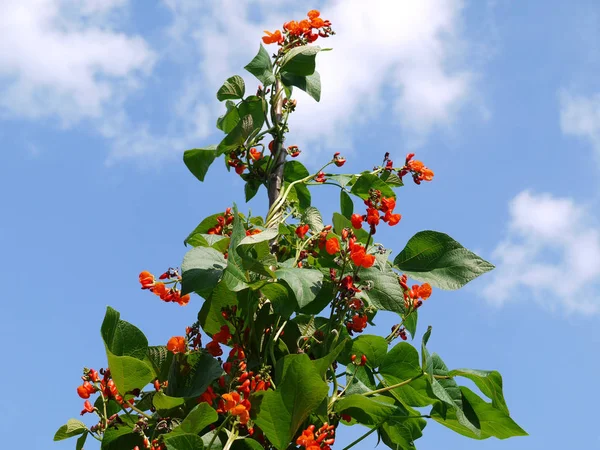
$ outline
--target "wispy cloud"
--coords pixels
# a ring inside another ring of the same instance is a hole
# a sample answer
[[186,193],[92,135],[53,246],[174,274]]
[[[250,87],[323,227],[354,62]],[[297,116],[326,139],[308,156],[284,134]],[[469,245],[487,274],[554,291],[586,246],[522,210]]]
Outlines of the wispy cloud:
[[492,259],[498,266],[482,293],[490,301],[498,305],[511,301],[517,302],[533,299],[545,308],[585,314],[594,314],[600,312],[600,228],[595,218],[586,207],[577,203],[573,199],[557,197],[550,194],[540,194],[524,191],[517,195],[509,204],[509,219],[506,238],[493,251]]
[[119,101],[128,91],[137,86],[139,77],[151,71],[156,57],[143,38],[116,31],[111,28],[110,13],[126,5],[125,0],[5,0],[2,4],[0,23],[3,44],[0,48],[0,111],[5,114],[33,119],[43,117],[58,118],[65,126],[86,118],[97,118],[103,116],[106,106]]
[[560,121],[561,129],[564,134],[578,137],[584,139],[589,142],[600,157],[600,93],[587,96],[573,94],[567,91],[561,91],[559,96],[560,102]]

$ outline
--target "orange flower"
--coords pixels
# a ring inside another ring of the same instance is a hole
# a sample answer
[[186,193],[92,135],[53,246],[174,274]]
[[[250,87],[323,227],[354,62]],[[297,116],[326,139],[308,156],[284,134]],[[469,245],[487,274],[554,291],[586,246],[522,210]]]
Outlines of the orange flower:
[[420,173],[423,168],[424,168],[424,164],[420,161],[416,160],[412,160],[407,163],[407,165],[408,169],[414,172]]
[[307,14],[308,18],[312,20],[319,17],[320,16],[320,12],[317,10],[310,10]]
[[301,239],[305,239],[304,238],[309,229],[309,225],[305,224],[306,225],[301,225],[296,228],[295,232],[297,236]]
[[357,267],[361,267],[368,268],[374,265],[375,259],[375,255],[367,254],[365,248],[358,244],[353,244],[351,251],[351,258],[354,263]]
[[153,293],[162,298],[167,296],[168,292],[168,290],[164,283],[160,282],[156,282],[152,289]]
[[380,216],[378,210],[374,208],[368,208],[367,211],[367,223],[374,226],[378,225],[380,221]]
[[270,44],[274,43],[281,44],[284,42],[284,38],[280,31],[281,30],[276,30],[276,31],[272,33],[266,30],[264,31],[266,35],[267,36],[263,36],[262,39],[265,44]]
[[299,34],[298,31],[298,22],[294,21],[292,21],[284,23],[283,28],[291,34],[294,35]]
[[231,339],[232,335],[231,335],[229,327],[227,325],[223,325],[222,327],[221,325],[220,331],[214,334],[213,336],[213,340],[222,344],[227,344],[230,339]]
[[425,283],[419,287],[418,290],[418,296],[425,300],[429,298],[432,292],[432,288],[430,284],[429,283]]
[[154,276],[149,272],[148,271],[144,271],[139,274],[139,280],[142,286],[142,289],[149,289],[153,287],[155,282]]
[[384,221],[388,223],[388,225],[393,226],[397,224],[398,224],[401,219],[401,215],[399,214],[393,214],[392,215],[390,211],[388,211],[383,218]]
[[255,148],[251,148],[249,152],[250,158],[254,161],[256,161],[262,158],[262,153],[258,150]]
[[311,20],[311,26],[314,28],[320,28],[324,26],[325,25],[325,21],[319,17],[317,17],[312,19]]
[[334,255],[340,251],[340,244],[337,238],[336,237],[332,237],[326,241],[326,250],[330,255]]
[[353,228],[358,229],[362,228],[362,224],[363,218],[361,215],[354,213],[356,214],[352,214],[351,219],[352,224]]
[[425,180],[426,181],[430,181],[433,179],[434,173],[432,170],[425,167],[425,168],[422,169],[421,174],[421,179]]
[[246,400],[241,401],[240,393],[234,392],[222,394],[222,399],[224,400],[223,411],[228,412],[234,416],[239,417],[240,422],[243,426],[248,422],[250,417],[249,415],[250,403]]
[[224,353],[223,352],[218,342],[213,340],[206,345],[206,350],[213,356],[218,357],[216,356],[220,356]]
[[185,353],[187,349],[187,344],[185,338],[181,336],[176,336],[169,339],[169,340],[167,344],[167,349],[175,354],[180,353]]
[[382,198],[381,201],[381,206],[380,208],[382,212],[390,212],[394,210],[396,206],[396,202],[394,198],[390,197],[391,198]]
[[177,302],[180,306],[184,306],[188,304],[190,300],[190,294],[187,294],[183,296],[179,296]]

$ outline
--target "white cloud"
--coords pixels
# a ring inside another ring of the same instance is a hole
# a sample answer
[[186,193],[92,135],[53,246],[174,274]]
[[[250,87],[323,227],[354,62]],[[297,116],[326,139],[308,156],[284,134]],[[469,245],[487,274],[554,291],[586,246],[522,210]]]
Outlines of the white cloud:
[[[472,98],[475,76],[472,68],[462,63],[465,56],[465,47],[461,27],[462,0],[423,0],[416,2],[394,2],[374,0],[367,5],[359,0],[329,0],[322,6],[322,16],[331,20],[337,36],[316,43],[325,47],[333,47],[334,51],[318,55],[318,69],[321,75],[323,90],[321,102],[317,104],[303,93],[299,93],[300,105],[292,119],[292,141],[301,140],[314,146],[342,147],[351,145],[348,135],[352,128],[378,116],[395,119],[406,135],[421,140],[437,126],[446,127],[452,124],[459,109]],[[258,82],[243,72],[242,67],[254,56],[264,29],[274,30],[291,18],[301,19],[306,13],[306,7],[289,2],[268,2],[268,8],[262,8],[263,1],[226,0],[215,4],[190,0],[164,0],[165,5],[173,12],[174,20],[171,35],[176,42],[188,42],[191,36],[202,59],[198,75],[188,82],[202,85],[208,94],[208,105],[211,112],[219,110],[213,95],[223,80],[234,73],[242,74],[252,87]]]
[[600,156],[600,94],[592,95],[588,97],[579,95],[574,95],[566,91],[562,91],[559,96],[560,102],[560,121],[561,129],[564,134],[576,136],[587,140],[593,147]]
[[0,28],[2,32],[2,45],[0,49],[0,110],[5,114],[29,118],[58,117],[65,125],[87,118],[100,118],[108,106],[119,102],[128,91],[137,85],[139,75],[149,73],[156,58],[148,45],[141,37],[128,35],[111,28],[110,14],[126,6],[127,0],[4,0],[0,8]]
[[531,299],[550,309],[585,314],[594,314],[600,312],[600,228],[589,210],[571,199],[554,197],[550,194],[535,194],[524,190],[509,203],[509,221],[506,239],[497,246],[491,258],[497,265],[488,285],[483,289],[483,295],[493,303],[500,304],[510,301],[521,301]]

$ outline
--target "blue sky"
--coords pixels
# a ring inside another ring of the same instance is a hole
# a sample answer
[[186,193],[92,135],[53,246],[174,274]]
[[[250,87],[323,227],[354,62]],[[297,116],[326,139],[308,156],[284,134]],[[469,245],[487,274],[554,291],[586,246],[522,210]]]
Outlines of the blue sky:
[[[594,374],[599,373],[600,253],[599,177],[600,145],[600,7],[595,0],[518,2],[506,0],[324,1],[300,7],[293,1],[117,0],[4,0],[0,5],[0,129],[3,205],[0,226],[0,269],[5,281],[0,331],[6,350],[0,378],[4,387],[0,425],[4,446],[18,447],[24,435],[29,448],[72,448],[74,442],[50,443],[54,431],[70,417],[77,417],[82,405],[76,391],[82,366],[105,366],[99,328],[107,304],[143,330],[153,344],[161,344],[193,322],[201,300],[196,296],[187,308],[162,303],[138,288],[137,275],[142,269],[156,272],[180,263],[184,253],[183,238],[204,217],[236,202],[245,211],[240,181],[217,164],[202,185],[181,164],[182,150],[219,142],[214,122],[221,108],[214,95],[221,82],[241,69],[255,55],[263,28],[271,30],[315,7],[321,9],[339,34],[327,42],[335,51],[319,55],[318,64],[324,84],[321,104],[301,95],[290,138],[304,149],[304,162],[312,168],[335,151],[343,151],[352,172],[376,165],[386,150],[396,159],[413,150],[436,174],[434,182],[419,187],[408,184],[400,193],[397,210],[404,216],[400,225],[377,236],[397,253],[412,234],[422,229],[442,230],[498,266],[496,270],[456,292],[435,291],[420,313],[420,331],[433,325],[430,348],[440,354],[451,368],[498,369],[504,375],[505,393],[512,415],[531,437],[508,440],[469,441],[432,422],[417,448],[545,450],[555,448],[593,448],[600,445],[600,436],[594,415]],[[320,190],[317,205],[330,215],[337,200],[337,191]],[[359,432],[340,432],[335,448],[350,442]],[[388,331],[393,317],[379,317],[382,335]],[[258,199],[249,206],[262,213],[266,206]],[[373,438],[360,448],[374,448]]]

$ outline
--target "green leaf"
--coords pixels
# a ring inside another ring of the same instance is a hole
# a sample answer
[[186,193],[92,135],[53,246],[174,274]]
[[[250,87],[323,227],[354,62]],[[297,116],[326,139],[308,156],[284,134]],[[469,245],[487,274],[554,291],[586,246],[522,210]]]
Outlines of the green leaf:
[[238,296],[243,292],[235,292],[230,290],[225,282],[221,281],[217,285],[209,297],[204,303],[198,315],[198,319],[204,331],[210,335],[217,333],[223,325],[228,325],[228,321],[223,318],[222,311],[225,308],[238,305],[239,301]]
[[385,423],[384,423],[380,429],[380,435],[383,442],[389,447],[396,450],[416,450],[414,443],[414,441],[422,436],[422,431],[428,423],[422,418],[414,419],[392,418]]
[[170,433],[165,436],[164,441],[166,445],[168,450],[203,450],[204,447],[202,438],[195,434],[191,434],[187,433],[183,434],[176,434]]
[[219,362],[209,354],[202,351],[195,351],[184,355],[180,354],[173,363],[169,376],[166,394],[172,397],[185,397],[183,398],[197,397],[204,393],[209,385],[223,374],[223,372]]
[[243,78],[237,75],[234,75],[226,80],[217,93],[217,99],[220,101],[231,99],[242,99],[244,95],[245,91],[245,84]]
[[314,300],[322,287],[323,281],[323,275],[320,271],[312,269],[296,268],[281,268],[275,271],[276,277],[283,280],[287,284],[294,294],[299,308],[303,308]]
[[[340,235],[344,228],[349,228],[353,230],[358,241],[362,243],[366,243],[370,234],[366,230],[362,229],[355,229],[353,228],[350,220],[344,216],[338,213],[334,213],[332,221],[333,221],[333,227],[336,234]],[[361,270],[361,279],[362,277],[363,270]]]
[[185,256],[181,267],[182,273],[182,281],[181,294],[184,295],[191,292],[195,292],[204,297],[208,295],[217,284],[222,276],[224,271],[228,264],[222,253],[210,247],[197,247],[188,251]]
[[352,345],[347,355],[344,355],[344,358],[340,358],[340,362],[345,365],[351,364],[350,357],[355,354],[357,359],[359,362],[361,357],[364,354],[367,358],[367,365],[371,368],[378,368],[387,352],[388,346],[386,339],[380,336],[363,334],[352,340]]
[[197,149],[185,150],[183,158],[185,164],[192,174],[200,181],[204,181],[206,173],[207,173],[216,156],[215,151],[217,146],[209,146],[211,147]]
[[296,308],[296,304],[290,297],[290,292],[287,287],[279,283],[269,283],[261,288],[261,293],[272,302],[274,312],[285,318],[288,318],[292,315]]
[[427,366],[432,368],[432,373],[429,374],[433,394],[446,405],[455,411],[456,418],[460,424],[468,429],[473,433],[478,436],[480,435],[479,424],[476,417],[464,413],[469,411],[465,410],[462,397],[461,391],[457,383],[451,378],[445,379],[436,377],[449,376],[448,369],[440,357],[435,353],[430,356],[431,363]]
[[154,370],[147,362],[128,356],[119,356],[115,355],[106,348],[107,358],[113,380],[119,392],[124,393],[137,389],[142,389],[156,377]]
[[223,276],[223,280],[229,289],[235,292],[237,292],[248,288],[248,278],[246,275],[243,264],[243,258],[238,254],[237,249],[238,244],[246,237],[245,229],[241,221],[236,205],[234,203],[234,216],[233,227],[227,261],[227,267]]
[[358,394],[353,394],[340,398],[334,405],[335,412],[348,414],[362,424],[374,426],[379,426],[391,418],[406,419],[409,415],[406,409],[400,405],[394,404],[394,399],[384,396],[368,397]]
[[244,67],[244,68],[262,82],[263,86],[266,87],[275,83],[275,78],[273,74],[273,68],[271,59],[268,53],[262,45],[262,43],[257,54],[249,64]]
[[131,418],[125,415],[118,416],[122,422],[108,427],[104,433],[101,445],[101,450],[114,450],[131,449],[137,445],[138,446],[143,447],[143,439],[139,433],[133,433],[133,428],[137,419]]
[[414,309],[405,317],[404,322],[404,326],[406,329],[410,334],[412,339],[414,339],[417,327],[418,317],[418,310]]
[[365,291],[368,297],[370,305],[380,310],[390,311],[395,312],[401,315],[405,312],[404,297],[403,291],[398,281],[398,275],[391,270],[381,270],[374,266],[373,267],[361,270],[360,273],[361,286],[369,283],[370,289]]
[[198,434],[205,428],[218,420],[218,413],[207,403],[203,402],[194,407],[188,414],[178,427],[175,428],[171,434],[180,434],[185,433]]
[[76,419],[69,419],[66,424],[61,426],[57,431],[54,436],[54,441],[58,441],[70,438],[70,437],[77,436],[83,433],[87,433],[87,426],[82,422]]
[[115,356],[130,356],[137,359],[145,359],[148,347],[148,341],[144,334],[136,327],[126,321],[120,320],[120,313],[109,306],[107,308],[103,322],[101,326],[101,335],[106,346]]
[[396,187],[400,187],[404,186],[404,184],[402,180],[395,172],[390,171],[386,171],[381,174],[380,179],[389,185]]
[[374,377],[373,372],[368,366],[347,366],[345,375],[347,387],[346,393],[347,395],[354,394],[363,394],[377,389],[377,382]]
[[257,193],[259,189],[262,185],[260,181],[255,179],[252,179],[247,181],[244,187],[245,197],[246,202],[249,202]]
[[262,450],[265,448],[260,443],[253,439],[247,437],[242,439],[239,438],[235,440],[231,448],[233,450]]
[[285,182],[291,182],[299,180],[308,177],[309,173],[305,166],[301,163],[297,161],[286,161],[284,168],[284,174],[283,174]]
[[458,289],[470,281],[482,274],[492,270],[494,266],[460,245],[459,243],[446,234],[434,231],[421,231],[413,236],[408,242],[406,246],[394,260],[394,266],[405,273],[410,277],[421,282],[427,282],[441,289],[452,290]]
[[321,215],[318,209],[312,206],[307,208],[302,215],[302,222],[309,225],[310,229],[313,234],[318,234],[323,230],[324,226],[323,220]]
[[315,70],[311,75],[301,76],[290,73],[282,72],[282,82],[288,86],[295,86],[304,91],[318,102],[320,101],[321,91],[321,82],[319,73]]
[[461,385],[462,401],[467,407],[471,414],[476,415],[481,429],[479,436],[471,430],[460,423],[454,410],[447,411],[445,415],[441,413],[438,406],[434,407],[431,413],[432,418],[443,425],[462,435],[475,439],[486,439],[493,436],[502,439],[517,436],[527,436],[528,434],[503,411],[486,402],[468,388]]
[[277,379],[277,390],[270,390],[259,396],[251,396],[252,409],[257,411],[255,422],[263,431],[271,443],[279,450],[286,449],[300,426],[307,418],[323,401],[326,397],[329,389],[327,383],[323,380],[311,361],[306,354],[284,356],[277,364],[277,373],[281,375]]
[[76,450],[83,450],[88,434],[89,433],[84,433],[86,434],[83,434],[77,439],[76,444]]
[[152,364],[157,377],[160,381],[164,381],[167,379],[170,368],[173,358],[174,354],[167,350],[166,346],[152,346],[148,348],[148,358]]
[[172,397],[165,395],[161,390],[154,395],[153,400],[153,406],[159,411],[168,411],[184,404],[184,399],[179,397]]
[[278,234],[278,228],[267,228],[257,234],[246,236],[239,242],[236,248],[241,255],[247,253],[248,247],[254,246],[259,243],[272,240],[276,238]]
[[[201,245],[206,246],[204,243],[196,245],[192,241],[196,236],[201,235],[207,234],[207,232],[218,224],[217,219],[219,216],[223,216],[226,213],[220,212],[207,217],[203,219],[200,223],[188,236],[185,240],[184,244],[188,244],[195,246]],[[204,236],[205,240],[201,242],[206,242],[206,236]]]
[[346,346],[349,340],[347,338],[339,342],[333,350],[328,354],[322,357],[312,361],[319,374],[322,376],[326,375],[328,369],[338,357],[342,352]]
[[375,175],[368,173],[363,173],[356,181],[352,187],[351,192],[355,195],[365,200],[370,197],[369,190],[374,189],[381,191],[382,197],[389,198],[397,198],[391,187]]
[[300,76],[305,76],[313,74],[315,71],[316,61],[315,61],[317,53],[320,51],[320,47],[316,46],[300,46],[292,49],[285,55],[281,62],[281,71]]
[[348,193],[344,190],[340,190],[340,202],[341,214],[348,219],[350,219],[353,213],[354,209],[354,205],[352,200]]
[[243,123],[245,118],[251,117],[252,119],[251,124],[247,123],[248,128],[242,130],[244,138],[246,138],[252,134],[260,131],[264,123],[264,113],[262,99],[257,96],[250,96],[243,100],[238,107],[238,111]]
[[235,103],[229,99],[226,103],[227,110],[225,114],[217,119],[217,128],[221,130],[227,134],[233,130],[240,120],[240,116]]
[[500,410],[508,415],[509,413],[503,394],[503,388],[502,377],[500,373],[496,371],[488,371],[469,369],[457,369],[449,372],[448,376],[461,376],[469,379],[474,382],[481,392],[492,400],[493,407]]

